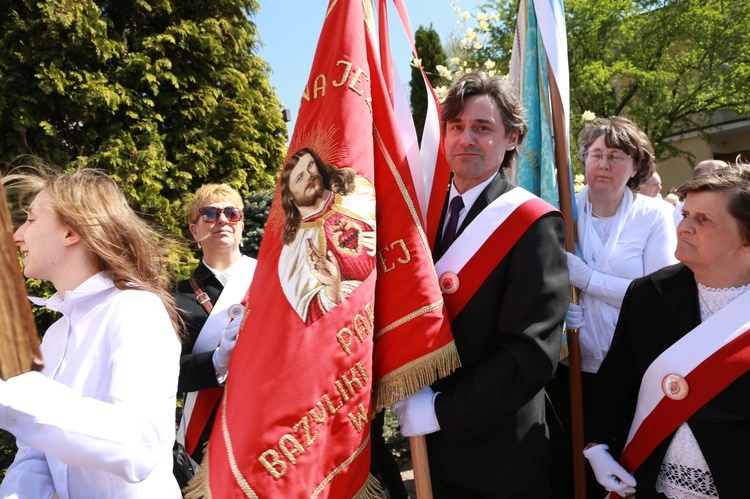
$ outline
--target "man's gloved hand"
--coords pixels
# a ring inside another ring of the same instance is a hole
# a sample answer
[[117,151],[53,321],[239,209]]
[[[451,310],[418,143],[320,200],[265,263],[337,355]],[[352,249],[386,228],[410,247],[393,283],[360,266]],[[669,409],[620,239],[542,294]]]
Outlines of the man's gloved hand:
[[434,399],[439,394],[434,392],[428,385],[407,399],[395,403],[391,406],[391,410],[396,414],[401,428],[402,435],[409,437],[429,434],[441,430],[434,409]]
[[236,343],[241,323],[241,320],[237,319],[233,319],[222,333],[220,344],[214,352],[212,359],[216,374],[223,376],[227,374],[229,360]]
[[583,291],[586,291],[590,280],[594,270],[590,267],[577,256],[569,252],[566,252],[567,258],[567,263],[569,271],[571,284]]
[[594,472],[597,481],[608,491],[617,493],[623,497],[637,493],[635,491],[636,481],[634,477],[630,474],[607,452],[608,446],[603,444],[598,444],[583,450],[584,455],[588,460]]
[[576,303],[570,302],[569,305],[565,320],[566,324],[566,328],[571,329],[579,329],[585,325],[584,313],[582,307]]

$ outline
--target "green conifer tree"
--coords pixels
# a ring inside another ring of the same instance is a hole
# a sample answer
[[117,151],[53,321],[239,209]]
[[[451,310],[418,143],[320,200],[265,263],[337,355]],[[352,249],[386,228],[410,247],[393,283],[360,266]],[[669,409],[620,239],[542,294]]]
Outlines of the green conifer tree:
[[188,3],[169,0],[110,1],[106,0],[6,0],[0,13],[0,161],[5,171],[19,154],[35,154],[67,169],[81,163],[106,170],[121,184],[133,206],[173,233],[181,233],[184,197],[206,182],[227,182],[244,193],[271,186],[285,154],[286,130],[280,111],[280,104],[268,80],[269,66],[256,55],[259,39],[252,16],[259,8],[256,0],[196,0]]
[[[441,78],[435,69],[437,65],[447,66],[447,59],[438,34],[430,24],[429,28],[419,27],[415,33],[415,44],[422,64],[433,86],[440,85]],[[413,67],[410,84],[411,89],[410,100],[411,107],[418,137],[420,144],[427,110],[427,93],[419,68]]]

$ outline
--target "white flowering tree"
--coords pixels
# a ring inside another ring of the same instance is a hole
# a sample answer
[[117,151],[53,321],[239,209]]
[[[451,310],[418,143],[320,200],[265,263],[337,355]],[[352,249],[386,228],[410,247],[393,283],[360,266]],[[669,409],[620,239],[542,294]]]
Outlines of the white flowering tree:
[[[488,48],[489,33],[492,26],[503,22],[502,16],[496,11],[481,9],[476,14],[460,8],[460,0],[456,0],[450,4],[457,16],[455,29],[451,31],[451,39],[445,46],[444,50],[448,57],[447,64],[440,64],[435,67],[435,71],[440,78],[437,84],[433,81],[436,92],[439,98],[443,98],[451,82],[459,76],[469,71],[480,70],[484,71],[491,75],[498,73],[507,74],[510,51],[506,57],[499,57],[504,64],[500,65],[496,56],[489,56],[496,53],[495,48]],[[416,67],[422,67],[423,61],[414,57],[411,64]],[[431,74],[430,68],[425,66],[426,71]]]

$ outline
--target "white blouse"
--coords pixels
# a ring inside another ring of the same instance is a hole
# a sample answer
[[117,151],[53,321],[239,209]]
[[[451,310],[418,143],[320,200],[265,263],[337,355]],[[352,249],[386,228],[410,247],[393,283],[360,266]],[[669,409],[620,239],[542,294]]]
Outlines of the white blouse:
[[158,297],[146,291],[117,289],[107,274],[98,273],[62,298],[58,293],[45,302],[46,306],[64,315],[46,331],[41,347],[45,367],[42,373],[25,373],[0,384],[0,426],[17,437],[18,452],[0,487],[0,497],[39,498],[181,498],[181,493],[172,473],[172,448],[175,437],[175,400],[179,368],[180,344],[166,310]]
[[604,219],[594,217],[592,207],[588,197],[588,187],[584,187],[576,197],[579,209],[577,225],[579,241],[575,252],[593,271],[588,287],[580,296],[579,303],[583,309],[585,322],[579,332],[582,371],[596,373],[610,346],[624,296],[631,281],[669,265],[677,263],[674,253],[678,240],[670,215],[671,206],[663,201],[626,191],[615,216]]

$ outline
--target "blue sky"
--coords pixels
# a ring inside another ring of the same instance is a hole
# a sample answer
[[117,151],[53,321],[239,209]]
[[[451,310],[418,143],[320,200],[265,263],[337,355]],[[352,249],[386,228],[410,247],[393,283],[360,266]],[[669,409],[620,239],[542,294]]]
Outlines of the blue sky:
[[[276,89],[282,104],[292,112],[292,122],[288,123],[290,137],[296,119],[300,98],[311,67],[328,2],[324,0],[260,0],[261,10],[253,19],[257,26],[264,45],[258,53],[272,67],[271,83]],[[412,29],[416,30],[420,25],[427,27],[431,22],[444,44],[449,40],[451,31],[455,32],[458,19],[449,0],[404,0],[408,11]],[[393,4],[389,1],[389,15],[392,50],[403,83],[407,85],[410,78],[410,49]],[[456,3],[461,9],[476,13],[476,7],[484,2],[478,0],[461,0]]]

